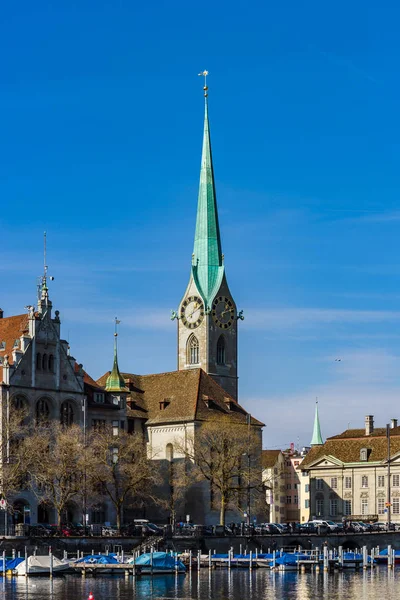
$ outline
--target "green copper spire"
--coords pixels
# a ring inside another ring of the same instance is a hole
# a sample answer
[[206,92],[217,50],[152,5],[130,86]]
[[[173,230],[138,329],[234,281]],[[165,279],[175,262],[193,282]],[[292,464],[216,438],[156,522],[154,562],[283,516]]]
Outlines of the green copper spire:
[[[213,168],[208,113],[208,89],[205,84],[205,109],[203,142],[197,212],[195,238],[192,262],[192,270],[194,279],[206,306],[209,307],[221,283],[224,273],[223,258],[221,245]],[[207,75],[206,71],[200,75]]]
[[118,335],[117,330],[117,326],[120,322],[115,317],[114,349],[114,357],[113,368],[111,372],[106,381],[105,389],[109,392],[129,392],[128,388],[126,388],[124,379],[120,373],[118,365],[117,348],[117,339]]
[[318,409],[318,401],[316,401],[314,424],[313,434],[311,442],[311,446],[319,445],[323,445],[323,441],[320,427]]

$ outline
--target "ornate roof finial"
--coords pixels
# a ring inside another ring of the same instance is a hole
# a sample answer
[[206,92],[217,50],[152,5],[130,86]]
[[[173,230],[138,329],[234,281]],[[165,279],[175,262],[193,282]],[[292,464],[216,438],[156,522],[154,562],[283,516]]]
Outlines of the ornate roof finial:
[[125,385],[125,381],[123,377],[120,373],[118,365],[117,346],[117,341],[118,333],[117,328],[121,321],[116,318],[115,316],[114,346],[114,357],[113,368],[111,372],[106,381],[105,390],[111,392],[127,392],[128,390]]
[[207,70],[203,70],[205,71],[199,73],[198,76],[203,76],[204,78],[204,84],[203,88],[204,92],[204,97],[207,98],[208,96],[207,75],[208,77],[209,72]]

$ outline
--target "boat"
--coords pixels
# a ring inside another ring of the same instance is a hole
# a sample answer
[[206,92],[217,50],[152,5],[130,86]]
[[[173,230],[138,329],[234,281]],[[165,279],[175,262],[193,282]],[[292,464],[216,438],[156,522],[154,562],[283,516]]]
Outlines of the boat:
[[130,565],[133,563],[139,567],[141,574],[155,574],[182,573],[186,573],[186,567],[178,558],[165,552],[153,552],[151,553],[145,553],[128,561]]
[[[79,565],[86,564],[85,570],[90,571],[91,567],[98,564],[105,565],[110,565],[110,569],[104,568],[101,569],[101,575],[111,574],[115,573],[114,565],[120,565],[119,561],[117,559],[115,554],[104,555],[100,554],[90,554],[83,557],[74,561],[71,565],[73,567]],[[121,570],[121,574],[123,573]]]
[[[29,556],[26,560],[24,559],[18,564],[14,570],[14,575],[50,575],[50,560],[52,557],[52,574],[58,574],[70,570],[69,564],[65,563],[53,556],[45,555],[47,556]],[[28,565],[28,570],[25,569]]]
[[[379,553],[379,555],[375,556],[375,560],[377,564],[387,564],[388,560],[388,549],[386,548]],[[400,550],[394,550],[394,564],[400,564]]]
[[297,552],[293,553],[284,553],[280,556],[276,557],[275,562],[275,569],[281,571],[294,571],[298,570],[298,565],[299,561],[310,561],[311,559],[310,554],[304,554]]

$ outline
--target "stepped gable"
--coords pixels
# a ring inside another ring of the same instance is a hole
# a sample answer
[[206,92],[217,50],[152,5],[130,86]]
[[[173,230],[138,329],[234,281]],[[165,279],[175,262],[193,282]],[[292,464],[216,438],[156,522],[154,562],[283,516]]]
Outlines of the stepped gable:
[[261,460],[262,468],[267,469],[267,468],[271,468],[275,465],[278,458],[281,453],[281,450],[262,450]]
[[20,337],[24,333],[28,333],[29,330],[28,325],[28,315],[26,312],[25,314],[7,317],[0,319],[0,358],[2,358],[6,355],[8,355],[9,364],[13,364],[13,359],[12,352],[14,348],[14,344]]
[[[186,370],[147,375],[138,375],[127,373],[122,373],[126,384],[130,391],[126,402],[131,407],[127,414],[148,419],[147,425],[200,420],[210,420],[216,418],[220,415],[228,415],[233,421],[247,423],[247,412],[220,386],[213,379],[200,368],[194,368]],[[105,385],[109,372],[97,380],[97,385]],[[251,425],[262,426],[263,424],[251,417]]]

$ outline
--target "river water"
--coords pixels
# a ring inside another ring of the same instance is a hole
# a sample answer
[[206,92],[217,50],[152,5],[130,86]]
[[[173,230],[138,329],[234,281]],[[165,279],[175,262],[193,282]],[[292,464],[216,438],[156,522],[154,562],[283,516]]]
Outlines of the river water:
[[41,600],[87,600],[90,592],[94,594],[95,600],[153,600],[249,600],[253,598],[267,600],[337,600],[375,600],[400,598],[400,569],[389,570],[383,566],[372,570],[355,572],[349,571],[331,573],[307,574],[299,574],[295,572],[279,573],[263,569],[250,571],[245,570],[231,571],[202,569],[200,573],[194,572],[183,575],[173,575],[124,579],[124,576],[107,576],[85,579],[80,576],[72,575],[55,578],[52,582],[47,578],[6,578],[6,582],[0,581],[0,593],[2,598],[20,600],[24,599]]

